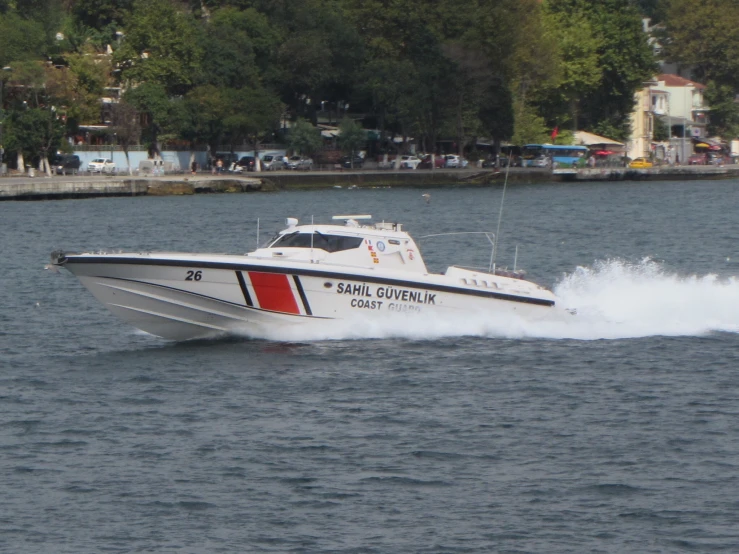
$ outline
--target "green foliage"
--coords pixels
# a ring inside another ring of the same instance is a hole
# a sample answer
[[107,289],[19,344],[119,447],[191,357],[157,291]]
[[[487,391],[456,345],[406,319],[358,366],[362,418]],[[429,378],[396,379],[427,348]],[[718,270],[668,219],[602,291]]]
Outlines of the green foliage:
[[736,36],[739,25],[739,4],[734,0],[702,0],[698,2],[691,0],[665,0],[666,5],[664,22],[667,39],[662,41],[668,59],[690,66],[694,66],[695,78],[704,82],[712,80],[721,85],[728,85],[739,89],[739,41]]
[[545,18],[539,3],[526,0],[517,7],[517,21],[514,28],[518,30],[511,38],[513,49],[511,53],[511,62],[509,71],[513,90],[515,95],[520,101],[525,102],[530,93],[534,93],[539,90],[557,86],[561,78],[561,54],[556,33],[556,28],[551,27],[552,20]]
[[302,155],[310,155],[316,152],[321,146],[323,142],[319,130],[312,125],[311,123],[304,119],[299,119],[292,124],[287,137],[288,146],[291,150]]
[[202,56],[201,42],[197,38],[200,31],[191,17],[179,11],[170,0],[136,0],[133,10],[126,20],[125,37],[119,49],[115,51],[114,60],[122,69],[122,79],[133,86],[143,83],[155,83],[163,86],[171,94],[177,94],[188,90],[195,81],[201,68]]
[[64,128],[56,113],[46,108],[31,108],[11,112],[10,116],[5,121],[5,129],[4,136],[6,152],[22,152],[26,160],[37,160],[41,157],[47,157],[59,148],[64,132]]
[[205,24],[203,36],[203,54],[202,79],[205,83],[234,88],[246,86],[254,86],[260,82],[262,72],[267,68],[259,65],[258,60],[263,63],[267,61],[271,52],[276,46],[279,40],[278,35],[272,31],[264,15],[252,9],[241,11],[231,8],[215,11],[209,22]]
[[654,118],[653,136],[653,140],[657,142],[667,141],[670,137],[670,135],[667,123],[662,120],[658,118]]
[[[640,19],[644,14],[663,19],[667,35],[661,41],[672,61],[695,66],[697,78],[716,82],[705,92],[711,111],[711,132],[729,136],[739,129],[732,95],[739,86],[739,4],[734,0],[573,0],[436,0],[432,2],[361,0],[0,0],[0,67],[10,64],[13,69],[4,104],[12,110],[54,105],[66,114],[70,132],[79,123],[99,123],[99,100],[107,86],[120,84],[127,90],[125,98],[142,116],[142,139],[153,144],[181,138],[195,145],[271,141],[283,116],[296,122],[287,134],[293,148],[308,155],[322,146],[319,133],[308,123],[326,115],[318,106],[330,106],[330,112],[380,130],[379,148],[394,149],[397,143],[386,141],[389,134],[414,138],[424,151],[434,151],[439,138],[452,139],[460,150],[480,136],[498,143],[512,138],[516,143],[549,141],[552,127],[560,127],[557,144],[571,140],[565,128],[586,129],[615,138],[627,138],[634,93],[657,69]],[[342,131],[341,146],[348,152],[358,147],[347,142],[353,131]],[[54,39],[59,30],[65,39]]]
[[229,112],[230,106],[223,90],[213,85],[204,85],[195,88],[189,92],[182,103],[178,103],[176,108],[179,115],[180,127],[180,135],[194,144],[203,144],[210,145],[213,151],[221,141],[224,134],[223,120]]
[[548,11],[544,13],[549,26],[554,29],[561,60],[561,74],[554,87],[544,91],[544,96],[555,96],[554,105],[568,106],[573,129],[577,130],[580,99],[595,91],[603,78],[603,74],[600,65],[600,50],[602,41],[594,32],[590,22],[583,13],[565,13]]
[[137,87],[129,89],[124,96],[124,100],[133,106],[141,113],[146,114],[148,123],[142,130],[142,137],[146,143],[155,146],[164,135],[167,137],[175,134],[180,120],[172,117],[176,105],[167,93],[163,85],[156,83],[145,83]]
[[597,52],[601,75],[600,81],[580,97],[578,112],[587,128],[621,128],[627,125],[629,116],[633,108],[633,94],[642,87],[644,81],[653,76],[657,69],[653,53],[642,28],[641,15],[630,0],[602,0],[598,2],[587,0],[549,0],[548,6],[552,13],[561,15],[563,22],[570,18],[582,17],[591,25],[593,37],[600,43]]
[[575,140],[574,132],[570,130],[564,129],[559,129],[557,135],[554,140],[551,140],[551,135],[547,141],[557,145],[570,145],[574,144]]
[[537,114],[531,106],[528,106],[517,100],[514,108],[515,116],[515,130],[512,138],[512,142],[519,145],[528,144],[535,144],[546,143],[550,138],[549,131],[543,118]]
[[76,19],[87,27],[99,30],[105,29],[111,26],[115,27],[122,26],[123,22],[129,14],[133,7],[133,0],[76,0],[72,5],[71,12]]
[[272,130],[278,127],[281,114],[283,113],[283,106],[275,96],[265,89],[258,87],[239,89],[227,89],[225,92],[230,108],[228,115],[224,119],[224,129],[231,139],[232,144],[240,140],[246,140],[256,147],[262,138],[271,134]]
[[617,125],[608,120],[603,120],[591,131],[598,135],[611,138],[620,141],[625,141],[628,139],[630,132],[630,125],[628,121],[624,121]]
[[361,149],[367,142],[367,135],[362,126],[358,124],[350,118],[344,118],[341,122],[339,126],[340,133],[338,139],[339,144],[344,152],[353,155],[356,151]]
[[733,88],[727,85],[718,85],[715,81],[709,82],[704,94],[707,103],[711,106],[710,119],[708,130],[710,135],[728,138],[739,137],[739,107],[735,100],[735,92]]
[[24,60],[39,59],[47,52],[47,41],[43,27],[37,22],[24,19],[13,13],[8,13],[0,16],[0,67],[6,66],[14,62]]

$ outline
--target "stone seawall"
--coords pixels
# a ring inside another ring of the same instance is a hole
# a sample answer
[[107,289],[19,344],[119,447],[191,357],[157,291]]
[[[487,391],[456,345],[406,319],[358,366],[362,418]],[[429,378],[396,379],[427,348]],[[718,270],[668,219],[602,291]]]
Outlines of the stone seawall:
[[54,199],[87,198],[106,196],[139,196],[148,194],[148,185],[144,182],[132,180],[111,181],[107,180],[101,181],[86,181],[80,182],[74,181],[46,179],[30,179],[26,182],[20,183],[5,183],[0,180],[0,200],[35,200]]
[[180,177],[143,178],[91,177],[25,178],[12,178],[0,180],[0,200],[42,200],[105,197],[138,196],[150,195],[154,196],[187,195],[202,193],[218,193],[259,191],[265,188],[261,180],[252,178],[230,179],[191,179]]
[[[488,169],[444,170],[393,170],[278,172],[251,173],[247,175],[170,175],[155,177],[103,176],[28,177],[22,176],[0,178],[0,200],[35,200],[149,195],[158,196],[221,193],[266,192],[283,190],[315,188],[384,187],[500,186],[506,178],[506,168],[499,170]],[[562,181],[678,180],[739,178],[739,165],[733,166],[686,166],[644,169],[615,168],[571,169],[557,169],[511,168],[507,176],[510,183],[528,183]]]
[[552,174],[556,179],[566,181],[618,181],[627,180],[631,181],[640,180],[694,180],[739,178],[739,165],[715,166],[697,166],[668,166],[644,169],[626,168],[594,168],[572,169],[554,169]]

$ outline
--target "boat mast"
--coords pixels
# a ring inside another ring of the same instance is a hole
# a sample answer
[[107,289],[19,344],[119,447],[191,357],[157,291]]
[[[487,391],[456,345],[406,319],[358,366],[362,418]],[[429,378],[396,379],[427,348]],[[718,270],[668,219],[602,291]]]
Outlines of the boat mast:
[[507,158],[507,163],[503,191],[501,199],[499,215],[496,232],[494,237],[493,248],[489,270],[490,272],[495,273],[495,261],[497,253],[497,247],[500,234],[500,230],[502,218],[505,196],[511,163],[511,152],[510,149]]

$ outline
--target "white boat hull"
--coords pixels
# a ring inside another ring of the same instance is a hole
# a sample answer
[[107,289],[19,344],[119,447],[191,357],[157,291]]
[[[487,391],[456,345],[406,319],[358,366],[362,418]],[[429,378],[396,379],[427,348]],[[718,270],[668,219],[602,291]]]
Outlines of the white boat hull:
[[[173,340],[186,340],[224,334],[236,334],[259,337],[280,335],[280,329],[297,325],[320,327],[339,320],[351,320],[357,317],[380,319],[408,313],[437,318],[463,313],[494,313],[516,315],[529,319],[546,317],[555,305],[553,293],[521,280],[521,291],[516,293],[516,279],[510,279],[503,292],[495,280],[506,279],[495,276],[492,280],[467,278],[474,273],[458,270],[462,275],[401,275],[397,272],[361,272],[353,268],[322,267],[318,264],[285,264],[255,261],[245,256],[189,255],[185,257],[145,255],[96,255],[82,254],[65,256],[59,263],[77,276],[82,284],[113,313],[130,324],[149,333]],[[532,286],[538,292],[531,295]]]

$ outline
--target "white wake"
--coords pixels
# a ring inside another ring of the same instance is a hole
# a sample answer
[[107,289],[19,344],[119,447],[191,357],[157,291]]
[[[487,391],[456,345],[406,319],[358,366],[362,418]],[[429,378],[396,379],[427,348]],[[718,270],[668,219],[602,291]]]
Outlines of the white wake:
[[352,320],[334,321],[313,329],[301,326],[285,327],[274,333],[265,333],[261,338],[284,341],[333,340],[384,338],[434,339],[443,337],[466,336],[509,338],[534,338],[587,340],[632,338],[652,336],[699,336],[714,332],[739,332],[739,280],[733,277],[721,279],[715,275],[683,276],[668,271],[658,263],[646,259],[638,263],[610,260],[596,263],[593,267],[579,267],[572,273],[564,276],[553,288],[558,298],[557,306],[545,318],[535,321],[493,313],[463,314],[441,318],[430,318],[418,315],[372,320],[359,316]]

